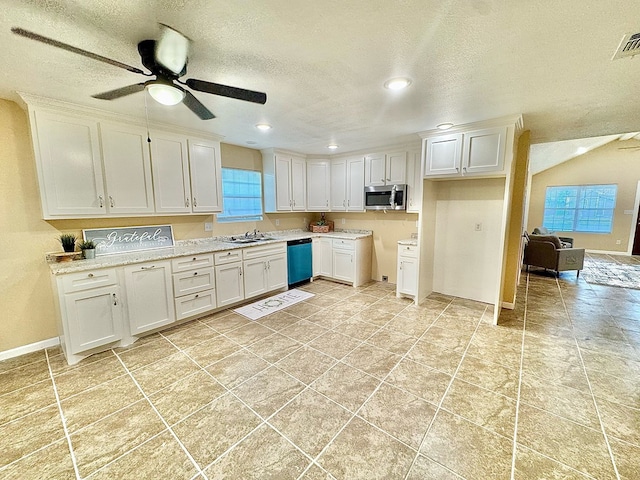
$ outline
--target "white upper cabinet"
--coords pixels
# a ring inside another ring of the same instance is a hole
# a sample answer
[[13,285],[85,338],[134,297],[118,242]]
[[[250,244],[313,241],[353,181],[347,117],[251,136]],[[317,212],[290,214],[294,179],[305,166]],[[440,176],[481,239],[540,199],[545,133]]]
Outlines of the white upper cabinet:
[[330,203],[331,211],[346,211],[347,185],[347,159],[335,159],[331,161],[330,188]]
[[193,213],[199,213],[222,212],[222,207],[221,160],[220,149],[220,143],[216,142],[190,138],[188,141],[191,188],[192,201],[191,202]]
[[407,161],[407,186],[408,190],[407,211],[409,213],[419,213],[421,208],[422,198],[422,190],[423,178],[421,172],[421,152],[418,150],[414,151],[409,151]]
[[364,211],[364,176],[365,170],[363,157],[355,157],[350,159],[335,159],[331,161],[331,203],[331,211]]
[[151,151],[153,170],[153,180],[155,200],[155,209],[157,213],[186,213],[191,212],[191,191],[190,186],[187,141],[184,137],[163,132],[151,132]]
[[399,184],[405,184],[407,179],[407,159],[406,152],[395,152],[397,153],[367,155],[365,158],[365,186],[375,186]]
[[107,212],[101,161],[97,121],[79,116],[60,114],[56,112],[41,110],[30,110],[31,126],[39,181],[43,215],[45,219],[104,216]]
[[330,208],[329,204],[330,200],[330,182],[331,168],[329,160],[308,160],[306,165],[307,179],[307,211],[328,211]]
[[106,184],[106,196],[107,211],[111,214],[126,215],[145,214],[154,213],[154,203],[149,150],[146,130],[130,126],[106,123],[100,123],[100,131],[102,154]]
[[487,172],[491,172],[502,171],[504,167],[506,138],[507,134],[507,127],[494,127],[468,132],[463,135],[463,148],[462,152],[463,164],[462,166],[463,174],[481,174]]
[[424,176],[451,175],[455,175],[460,174],[461,153],[462,141],[462,134],[449,134],[425,139],[424,143],[425,159],[425,171]]
[[264,201],[266,213],[293,211],[306,211],[306,162],[304,158],[283,152],[277,152],[272,149],[262,151],[263,157],[263,167]]

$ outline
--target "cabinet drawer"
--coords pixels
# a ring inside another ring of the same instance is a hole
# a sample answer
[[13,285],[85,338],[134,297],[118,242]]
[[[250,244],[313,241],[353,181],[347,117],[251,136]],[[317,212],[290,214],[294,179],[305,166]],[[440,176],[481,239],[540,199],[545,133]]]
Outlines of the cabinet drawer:
[[212,266],[207,268],[197,269],[190,271],[179,273],[173,275],[173,282],[174,296],[176,297],[196,293],[215,288],[214,277],[214,270]]
[[234,262],[241,261],[242,259],[242,249],[237,249],[233,250],[216,253],[214,255],[215,265],[222,265]]
[[334,249],[349,250],[355,250],[355,241],[353,240],[335,239],[333,239],[333,244],[332,244]]
[[243,249],[243,259],[246,260],[279,254],[286,253],[287,246],[285,242],[280,243],[253,247]]
[[117,283],[117,275],[115,269],[100,269],[79,273],[70,274],[62,276],[62,282],[64,293],[71,293],[105,286],[114,285]]
[[417,246],[409,245],[399,245],[398,248],[398,254],[399,256],[415,258],[417,257]]
[[205,313],[216,308],[216,297],[215,290],[212,289],[194,294],[181,297],[175,300],[175,307],[177,320],[181,320],[192,316]]
[[172,267],[172,272],[175,273],[196,269],[200,269],[213,266],[213,254],[207,254],[203,255],[199,255],[187,256],[174,259],[171,261]]

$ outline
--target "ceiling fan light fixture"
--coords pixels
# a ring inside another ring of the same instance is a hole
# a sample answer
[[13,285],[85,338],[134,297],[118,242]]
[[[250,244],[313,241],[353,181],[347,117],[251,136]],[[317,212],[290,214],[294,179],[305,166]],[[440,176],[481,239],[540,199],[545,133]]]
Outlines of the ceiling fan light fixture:
[[336,144],[331,144],[326,147],[331,150],[335,150],[339,148],[340,147]]
[[453,127],[454,125],[454,124],[450,122],[445,122],[447,123],[442,123],[437,125],[436,128],[442,130],[447,130]]
[[403,77],[394,78],[389,80],[384,83],[384,87],[391,90],[401,90],[408,87],[412,83],[410,78]]
[[182,102],[185,96],[185,92],[176,86],[165,83],[150,83],[146,88],[153,99],[162,105],[171,106]]

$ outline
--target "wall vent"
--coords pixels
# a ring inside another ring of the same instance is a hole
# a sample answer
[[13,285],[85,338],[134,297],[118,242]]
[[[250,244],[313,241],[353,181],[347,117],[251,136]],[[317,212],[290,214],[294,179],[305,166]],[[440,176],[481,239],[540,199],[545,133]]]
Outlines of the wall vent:
[[624,35],[620,44],[612,59],[613,60],[621,58],[628,57],[640,54],[640,33],[629,33]]

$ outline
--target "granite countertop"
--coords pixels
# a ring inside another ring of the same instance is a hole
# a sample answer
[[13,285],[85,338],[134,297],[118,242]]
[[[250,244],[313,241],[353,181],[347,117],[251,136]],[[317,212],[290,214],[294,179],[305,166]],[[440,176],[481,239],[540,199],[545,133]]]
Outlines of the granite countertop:
[[402,245],[417,246],[417,239],[412,239],[414,238],[410,239],[406,239],[400,240],[398,241],[398,245]]
[[345,229],[327,233],[316,233],[300,230],[292,230],[268,232],[260,232],[267,236],[275,239],[246,244],[231,243],[231,236],[204,238],[176,241],[174,247],[100,256],[94,259],[55,263],[48,258],[51,271],[54,275],[58,275],[79,272],[100,268],[108,268],[140,263],[208,253],[260,246],[293,240],[308,238],[328,237],[353,240],[372,236],[372,231],[364,230],[349,230]]

